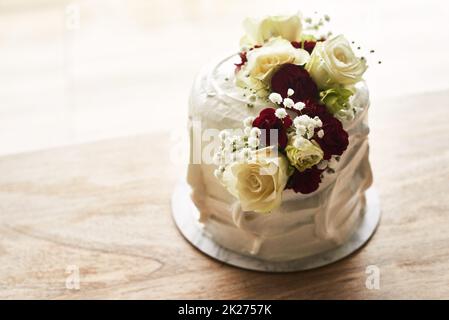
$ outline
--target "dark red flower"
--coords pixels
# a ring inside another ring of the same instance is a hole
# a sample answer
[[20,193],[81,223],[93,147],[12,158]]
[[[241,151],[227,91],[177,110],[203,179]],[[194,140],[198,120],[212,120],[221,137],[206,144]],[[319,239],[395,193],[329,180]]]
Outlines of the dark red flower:
[[321,139],[315,133],[314,139],[320,146],[324,153],[323,159],[328,160],[330,159],[332,155],[341,155],[347,148],[349,141],[347,132],[343,128],[342,123],[327,111],[326,107],[312,100],[305,100],[306,107],[297,114],[305,114],[311,117],[319,116],[323,124],[322,128],[316,128],[317,133],[321,129],[324,131],[324,135]]
[[294,110],[299,115],[305,114],[313,118],[313,117],[317,116],[321,118],[321,117],[325,117],[326,119],[329,115],[330,116],[334,117],[328,112],[326,107],[315,100],[310,99],[304,100],[305,106],[301,111]]
[[270,130],[277,130],[279,147],[283,150],[286,146],[288,141],[287,128],[292,125],[292,120],[288,115],[282,120],[276,117],[274,108],[266,108],[261,111],[259,115],[253,122],[253,127],[256,127],[262,130],[262,135],[261,140],[264,146],[271,145],[270,136]]
[[323,127],[321,128],[324,132],[324,136],[320,139],[316,134],[314,139],[320,146],[324,153],[323,159],[328,160],[330,159],[332,155],[342,155],[345,150],[346,150],[349,143],[348,136],[347,132],[344,130],[342,125],[340,121],[331,115],[325,119],[320,118],[323,123]]
[[275,72],[271,80],[271,91],[278,93],[283,97],[286,98],[288,89],[290,88],[294,90],[294,94],[290,98],[295,102],[304,101],[308,99],[318,99],[318,90],[317,86],[308,73],[303,67],[293,64],[284,64]]
[[322,170],[317,169],[316,166],[313,167],[301,172],[295,169],[294,173],[290,177],[287,186],[287,188],[293,189],[296,193],[301,192],[299,193],[307,194],[317,190],[321,181],[321,176]]
[[302,42],[294,42],[296,41],[291,42],[292,46],[296,48],[300,48],[305,50],[310,54],[311,54],[313,50],[316,45],[316,42],[314,41],[308,41],[306,40]]
[[240,71],[241,67],[247,62],[247,52],[245,51],[243,51],[239,53],[239,58],[240,56],[241,61],[242,62],[238,63],[235,64],[236,68],[235,72],[236,72]]
[[[235,72],[236,72],[240,71],[241,67],[247,62],[247,55],[248,51],[243,51],[239,53],[239,56],[242,62],[234,64],[236,67]],[[258,45],[255,45],[255,46],[249,49],[249,51],[250,51],[256,48],[260,48],[262,46]]]
[[294,48],[298,49],[302,48],[302,43],[301,41],[297,42],[299,41],[292,41],[291,44]]

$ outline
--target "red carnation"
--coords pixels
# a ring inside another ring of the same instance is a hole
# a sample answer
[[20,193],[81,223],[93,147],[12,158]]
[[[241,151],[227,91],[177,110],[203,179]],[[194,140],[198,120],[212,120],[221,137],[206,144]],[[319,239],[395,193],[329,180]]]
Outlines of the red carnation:
[[322,170],[317,169],[316,166],[313,167],[301,172],[295,169],[294,173],[290,177],[287,186],[287,188],[293,189],[296,193],[301,192],[299,193],[307,194],[317,190],[321,181],[321,176]]
[[326,118],[321,119],[323,123],[323,127],[321,128],[324,132],[324,137],[320,138],[315,135],[315,140],[320,146],[324,153],[323,159],[328,160],[330,159],[332,155],[342,155],[347,148],[349,142],[347,133],[344,129],[340,121],[331,115]]
[[294,90],[294,94],[290,98],[295,102],[304,101],[308,99],[314,99],[318,98],[318,90],[317,86],[308,73],[303,67],[293,64],[284,64],[275,72],[271,80],[271,91],[278,93],[285,98],[288,90],[290,88]]
[[310,54],[311,54],[313,50],[316,45],[316,42],[314,41],[308,41],[306,40],[302,42],[291,42],[292,46],[298,49],[300,48],[305,50]]
[[316,101],[311,99],[304,100],[305,106],[301,111],[293,110],[299,115],[300,115],[304,114],[309,116],[313,118],[313,117],[317,116],[321,118],[322,117],[326,118],[330,116],[333,117],[327,110],[327,108],[323,105]]
[[346,149],[349,142],[347,133],[344,129],[340,121],[327,111],[326,107],[312,100],[306,100],[305,104],[306,104],[305,108],[298,113],[305,114],[311,117],[319,116],[323,124],[323,128],[317,128],[316,131],[323,130],[325,135],[320,139],[315,133],[314,139],[320,146],[324,153],[323,159],[328,160],[330,159],[332,155],[341,155]]
[[257,118],[253,122],[253,126],[258,128],[262,130],[263,135],[262,140],[266,146],[270,145],[270,130],[274,129],[277,130],[279,147],[283,150],[286,146],[288,141],[287,128],[291,126],[292,122],[291,118],[287,115],[284,119],[280,119],[276,117],[274,108],[267,108],[262,110]]

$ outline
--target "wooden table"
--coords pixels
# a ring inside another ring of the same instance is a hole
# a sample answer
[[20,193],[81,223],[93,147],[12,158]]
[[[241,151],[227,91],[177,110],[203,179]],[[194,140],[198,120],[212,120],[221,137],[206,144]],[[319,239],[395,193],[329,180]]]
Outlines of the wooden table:
[[[178,232],[171,218],[170,195],[183,170],[169,160],[169,134],[162,133],[118,139],[4,157],[0,158],[0,298],[112,298],[162,299],[169,298],[267,299],[326,298],[449,298],[449,91],[445,91],[380,102],[371,108],[371,158],[375,175],[375,184],[380,194],[383,217],[378,231],[366,246],[348,258],[329,266],[310,271],[286,274],[270,274],[246,271],[224,265],[205,256],[188,244]],[[380,290],[366,288],[366,267],[376,265],[380,271]],[[79,289],[72,285],[79,269]]]

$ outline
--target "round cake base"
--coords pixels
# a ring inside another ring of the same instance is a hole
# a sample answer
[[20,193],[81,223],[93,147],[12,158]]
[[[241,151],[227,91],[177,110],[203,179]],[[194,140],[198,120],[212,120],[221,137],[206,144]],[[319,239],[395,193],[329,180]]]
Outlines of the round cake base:
[[368,241],[375,231],[380,220],[380,210],[379,199],[377,193],[373,187],[369,188],[366,192],[366,202],[365,213],[358,228],[347,242],[336,248],[316,255],[285,262],[271,262],[243,255],[227,249],[219,245],[206,235],[201,226],[195,218],[194,210],[196,209],[190,197],[190,188],[184,181],[177,185],[172,197],[172,212],[175,223],[183,236],[196,248],[207,255],[224,263],[245,269],[269,272],[290,272],[307,270],[324,266],[337,261],[349,255],[361,247]]

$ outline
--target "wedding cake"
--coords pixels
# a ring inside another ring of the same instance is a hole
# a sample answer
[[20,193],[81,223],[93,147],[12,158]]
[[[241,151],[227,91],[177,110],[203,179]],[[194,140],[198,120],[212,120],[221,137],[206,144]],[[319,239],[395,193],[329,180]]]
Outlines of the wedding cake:
[[240,51],[212,62],[201,71],[194,81],[189,103],[190,137],[190,160],[187,178],[196,221],[208,237],[220,246],[237,253],[267,261],[289,261],[319,254],[343,245],[358,228],[365,213],[365,192],[373,182],[368,156],[368,116],[369,97],[367,87],[362,77],[367,67],[365,59],[356,56],[350,42],[342,35],[316,35],[323,20],[316,24],[298,15],[288,16],[273,16],[260,19],[247,19],[244,23],[245,34],[240,43]]

